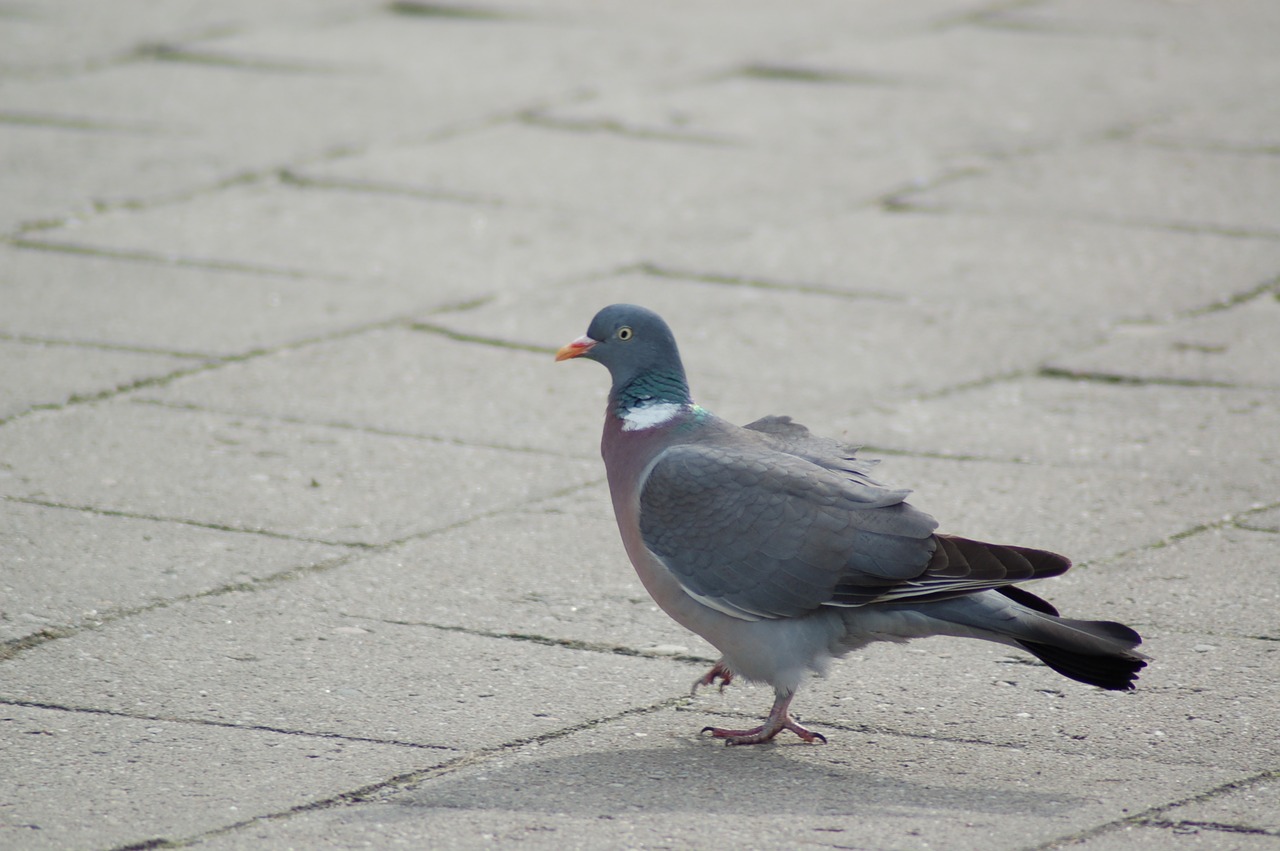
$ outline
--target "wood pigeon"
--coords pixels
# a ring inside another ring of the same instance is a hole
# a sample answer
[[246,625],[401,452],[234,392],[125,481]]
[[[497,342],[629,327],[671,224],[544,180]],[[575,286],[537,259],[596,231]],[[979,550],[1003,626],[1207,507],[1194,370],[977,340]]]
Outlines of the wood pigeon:
[[792,720],[788,705],[809,670],[823,674],[829,661],[877,640],[902,641],[932,635],[978,638],[1023,648],[1066,677],[1106,689],[1130,691],[1146,657],[1134,650],[1142,641],[1134,630],[1120,623],[1064,619],[1049,603],[1013,584],[1063,574],[1072,562],[1048,551],[985,543],[935,532],[936,520],[905,502],[910,491],[885,487],[869,475],[873,463],[856,458],[854,448],[814,435],[788,417],[769,416],[739,428],[693,403],[672,331],[659,315],[636,305],[616,304],[599,311],[585,335],[558,350],[556,361],[582,357],[604,364],[612,376],[601,446],[616,518],[627,553],[647,591],[668,615],[715,646],[724,656],[692,686],[728,684],[736,675],[773,685],[776,699],[764,724],[749,730],[703,729],[730,745],[766,743],[785,728],[810,743],[827,740]]

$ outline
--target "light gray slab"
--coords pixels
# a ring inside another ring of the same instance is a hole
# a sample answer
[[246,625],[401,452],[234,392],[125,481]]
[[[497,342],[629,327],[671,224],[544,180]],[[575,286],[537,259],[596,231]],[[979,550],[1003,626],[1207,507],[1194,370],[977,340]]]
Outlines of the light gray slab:
[[[1171,542],[1166,546],[1140,551],[1113,564],[1091,566],[1086,580],[1103,584],[1113,593],[1132,602],[1127,606],[1140,620],[1153,621],[1190,632],[1277,641],[1280,637],[1274,611],[1280,603],[1280,573],[1270,565],[1280,541],[1274,533],[1227,528],[1210,530]],[[1213,644],[1213,638],[1206,638],[1206,647]],[[1274,662],[1280,666],[1280,654]]]
[[240,355],[404,316],[419,315],[452,299],[413,278],[397,282],[366,278],[357,283],[317,277],[304,278],[185,267],[166,262],[138,262],[73,253],[0,248],[0,286],[4,290],[5,308],[0,314],[0,332],[43,339],[124,346],[203,355]]
[[1134,475],[1176,479],[1204,488],[1235,490],[1262,505],[1274,502],[1273,483],[1279,445],[1275,439],[1280,413],[1274,394],[1264,390],[1199,387],[1133,386],[1103,382],[1024,378],[973,388],[935,399],[903,403],[885,411],[848,419],[847,433],[857,442],[909,451],[1030,461],[1083,468],[1105,468]]
[[1253,834],[1230,830],[1219,830],[1179,824],[1164,824],[1153,818],[1138,826],[1127,825],[1108,832],[1086,838],[1073,846],[1087,851],[1148,851],[1154,851],[1213,848],[1230,849],[1234,851],[1272,851],[1277,845],[1277,838],[1264,834]]
[[429,748],[177,722],[7,705],[0,708],[0,749],[4,754],[7,776],[0,783],[5,799],[4,838],[8,847],[30,849],[105,848],[181,837],[217,829],[328,798],[399,774],[431,768],[457,756],[448,748]]
[[909,502],[939,519],[940,531],[988,541],[1036,547],[1062,553],[1079,563],[1090,562],[1161,542],[1202,524],[1221,521],[1222,515],[1249,507],[1258,488],[1247,488],[1229,481],[1189,480],[1175,476],[1151,475],[1129,469],[1075,468],[1067,466],[888,456],[865,452],[867,458],[884,458],[874,474],[888,485],[913,489]]
[[[311,581],[312,593],[328,606],[375,630],[380,622],[400,622],[540,637],[555,641],[621,648],[658,655],[693,655],[713,659],[719,654],[703,640],[682,628],[659,609],[640,583],[622,547],[605,486],[597,485],[538,507],[489,518],[352,561]],[[691,683],[695,675],[691,669],[686,677]]]
[[[1181,632],[1130,620],[1145,635],[1143,650],[1151,657],[1133,692],[1110,692],[1068,680],[1017,650],[974,640],[929,638],[905,646],[876,644],[834,664],[828,678],[806,682],[793,702],[792,710],[835,743],[868,731],[1080,754],[1125,756],[1171,764],[1229,767],[1246,773],[1272,769],[1280,755],[1280,746],[1272,732],[1273,707],[1280,694],[1276,684],[1274,642]],[[714,717],[708,723],[736,725],[765,715],[773,697],[766,687],[729,687],[722,696],[711,689],[698,695],[693,707]],[[1071,615],[1129,620],[1124,608],[1079,610],[1045,584],[1034,588]]]
[[1280,166],[1275,157],[1195,150],[1163,148],[1113,142],[1050,151],[1007,162],[983,174],[964,178],[908,196],[908,203],[925,209],[974,211],[1104,220],[1123,223],[1256,235],[1273,239],[1280,233],[1280,208],[1275,201],[1280,185]]
[[46,230],[29,237],[36,242],[111,252],[137,253],[218,267],[231,265],[264,272],[340,279],[355,288],[369,281],[411,286],[425,299],[457,303],[608,269],[636,260],[627,235],[588,220],[550,212],[521,210],[385,194],[323,190],[287,185],[256,185],[236,188],[159,208],[115,211],[78,226]]
[[648,244],[669,240],[721,239],[741,235],[747,226],[824,217],[861,206],[905,181],[911,174],[909,162],[895,151],[831,162],[734,146],[712,145],[608,133],[576,132],[529,124],[507,124],[430,144],[382,151],[313,166],[302,171],[309,178],[360,182],[393,189],[499,200],[524,206],[566,210],[639,232]]
[[1163,818],[1173,821],[1235,826],[1255,831],[1266,832],[1274,839],[1280,836],[1280,787],[1272,777],[1245,784],[1212,797],[1173,808],[1163,814]]
[[74,505],[336,542],[380,543],[431,530],[557,493],[600,477],[597,466],[586,461],[370,433],[349,429],[293,424],[122,402],[23,418],[0,431],[0,493]]
[[[1121,320],[1168,320],[1184,313],[1233,300],[1272,280],[1280,263],[1280,243],[1269,240],[1242,240],[1212,234],[1117,228],[1097,222],[1053,221],[1017,215],[936,215],[868,209],[842,216],[753,229],[750,235],[726,244],[670,243],[658,247],[649,258],[661,268],[790,286],[828,289],[852,295],[931,302],[961,299],[968,303],[1018,309],[1040,328],[1081,320],[1079,339],[1086,342]],[[1008,325],[992,325],[982,330],[987,340],[998,345],[1016,331]]]
[[555,119],[623,127],[636,132],[688,134],[816,158],[825,164],[892,153],[911,164],[902,186],[931,180],[947,171],[1071,139],[1088,138],[1122,125],[1157,116],[1185,99],[1185,89],[1160,83],[1191,74],[1158,42],[1100,36],[1065,38],[1057,34],[959,25],[920,28],[889,39],[862,39],[849,30],[776,63],[759,62],[750,70],[659,90],[624,90],[552,109]]
[[[559,346],[583,334],[596,310],[616,301],[642,304],[662,314],[675,332],[695,398],[722,416],[742,423],[770,413],[789,414],[806,423],[822,415],[830,418],[876,405],[881,398],[910,396],[1030,367],[1066,347],[1077,330],[1068,323],[1048,325],[1021,322],[1019,310],[964,301],[901,302],[728,285],[695,280],[628,274],[528,292],[506,292],[473,309],[431,316],[430,321],[460,332],[527,344]],[[608,387],[605,375],[595,364],[561,363],[560,370],[595,370],[601,387]],[[984,329],[994,327],[1008,329],[1001,346],[990,346]]]
[[470,849],[510,842],[533,848],[660,847],[1010,848],[1046,842],[1122,816],[1126,807],[1150,806],[1210,788],[1231,774],[1217,768],[1158,767],[1139,759],[1061,755],[1034,750],[864,735],[842,746],[779,745],[755,749],[729,748],[694,736],[683,713],[665,712],[620,720],[560,740],[508,751],[497,758],[438,777],[403,793],[359,807],[308,814],[201,842],[201,848],[245,848],[261,842],[280,846],[341,847],[426,842]]
[[392,327],[234,364],[144,393],[145,398],[228,411],[337,423],[469,443],[556,452],[595,457],[606,391],[596,373],[558,368],[549,351],[539,352],[454,340],[440,333]]
[[0,421],[35,407],[60,406],[75,398],[91,397],[198,366],[201,362],[157,354],[97,349],[0,339]]
[[53,0],[36,4],[12,4],[0,32],[0,68],[23,73],[63,71],[93,63],[119,59],[140,46],[200,36],[230,28],[307,23],[340,15],[345,16],[376,4],[368,0],[288,0],[266,4],[245,0],[232,0],[212,6],[195,0],[180,0],[157,7],[146,0],[123,0],[108,7],[90,0]]
[[1280,532],[1280,508],[1272,508],[1264,510],[1252,513],[1245,517],[1240,518],[1237,522],[1244,528],[1273,532]]
[[347,616],[311,594],[306,580],[256,593],[235,592],[136,615],[94,632],[44,644],[6,663],[4,698],[165,717],[389,740],[473,751],[544,735],[668,699],[688,689],[683,667],[671,661],[555,647],[411,625],[377,624]]
[[1135,325],[1119,328],[1113,337],[1098,347],[1057,358],[1049,365],[1065,372],[1173,382],[1216,383],[1250,387],[1280,388],[1280,338],[1275,334],[1280,325],[1280,295],[1266,293],[1245,303],[1158,326]]
[[164,523],[4,501],[0,505],[0,639],[15,639],[49,628],[90,624],[119,612],[236,583],[260,579],[289,569],[305,568],[346,553],[346,549],[201,528],[185,524]]

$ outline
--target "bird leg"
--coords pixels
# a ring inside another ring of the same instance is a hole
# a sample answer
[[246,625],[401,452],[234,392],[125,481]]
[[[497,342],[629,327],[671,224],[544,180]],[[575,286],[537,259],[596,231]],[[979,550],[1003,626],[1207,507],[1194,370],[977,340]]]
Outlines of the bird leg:
[[733,674],[725,665],[723,660],[719,660],[707,674],[695,680],[689,695],[694,696],[699,688],[716,684],[716,679],[720,680],[719,689],[722,693],[724,688],[732,682]]
[[795,722],[787,711],[794,694],[778,694],[765,723],[760,726],[746,730],[735,730],[712,727],[703,728],[702,733],[710,732],[713,737],[725,739],[725,745],[744,745],[764,743],[770,741],[780,732],[785,729],[794,733],[807,743],[819,743],[826,744],[827,740],[823,735],[809,730]]

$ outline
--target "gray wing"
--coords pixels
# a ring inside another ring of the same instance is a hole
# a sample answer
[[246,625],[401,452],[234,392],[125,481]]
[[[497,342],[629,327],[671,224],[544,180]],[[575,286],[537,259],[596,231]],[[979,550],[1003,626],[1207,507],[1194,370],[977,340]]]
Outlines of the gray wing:
[[797,456],[755,447],[726,447],[692,444],[668,448],[654,464],[642,488],[640,526],[643,540],[692,595],[711,606],[743,618],[793,617],[826,605],[856,605],[880,597],[895,586],[923,574],[935,552],[934,519],[903,502],[906,492],[852,480]]
[[[765,443],[778,450],[804,459],[830,470],[837,471],[853,482],[883,487],[871,477],[871,471],[879,462],[875,460],[864,460],[856,457],[858,447],[827,438],[813,435],[807,427],[794,421],[788,416],[769,415],[742,426],[763,436]],[[910,490],[901,490],[902,497],[909,495]]]
[[844,469],[831,470],[796,455],[748,445],[728,447],[694,444],[671,447],[659,457],[642,487],[640,526],[643,540],[692,596],[720,611],[746,619],[795,617],[823,606],[857,606],[879,603],[936,600],[1065,572],[1071,562],[1055,553],[934,535],[934,519],[904,502],[907,491],[884,488],[863,475],[853,479]]

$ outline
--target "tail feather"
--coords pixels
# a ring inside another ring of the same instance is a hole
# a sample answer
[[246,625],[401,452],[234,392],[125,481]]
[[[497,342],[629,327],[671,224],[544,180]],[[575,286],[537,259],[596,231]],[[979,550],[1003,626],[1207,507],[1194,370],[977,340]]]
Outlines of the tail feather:
[[1134,689],[1134,684],[1141,670],[1147,663],[1142,655],[1129,651],[1119,651],[1107,654],[1088,653],[1057,645],[1021,640],[1016,643],[1035,656],[1046,665],[1057,672],[1074,680],[1109,690],[1129,691]]
[[943,623],[951,626],[936,632],[993,640],[1023,648],[1052,669],[1071,679],[1110,690],[1132,690],[1139,673],[1147,664],[1146,657],[1135,649],[1142,643],[1141,636],[1128,626],[1116,622],[1079,620],[1059,617],[1053,606],[1023,589],[1008,586],[959,598],[917,605],[916,611],[929,617],[934,624]]

